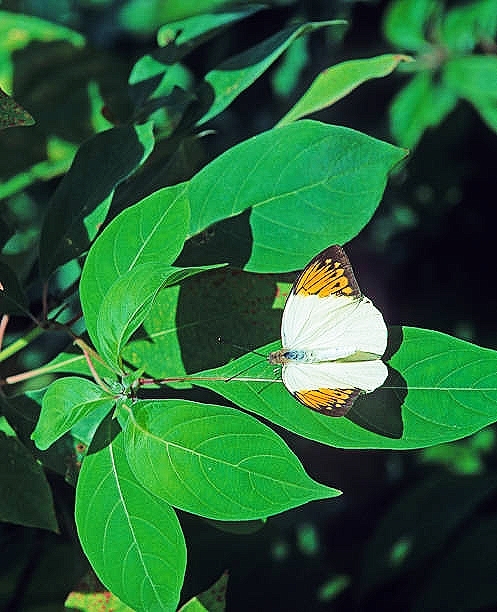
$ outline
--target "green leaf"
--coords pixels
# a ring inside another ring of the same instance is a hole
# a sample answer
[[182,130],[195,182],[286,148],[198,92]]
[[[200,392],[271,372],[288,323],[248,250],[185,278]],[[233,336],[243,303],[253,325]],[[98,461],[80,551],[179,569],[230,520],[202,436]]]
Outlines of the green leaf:
[[[75,374],[88,377],[93,375],[84,356],[79,349],[77,352],[64,351],[60,353],[46,365],[40,368],[40,375],[58,373]],[[101,361],[95,359],[92,363],[98,375],[102,378],[115,376],[115,370]]]
[[199,15],[195,15],[174,21],[170,21],[159,29],[157,33],[157,44],[162,47],[168,45],[174,41],[175,46],[187,46],[188,50],[196,47],[227,27],[232,24],[247,17],[264,8],[264,5],[256,5],[248,6],[235,7],[230,10],[209,13],[204,11]]
[[495,101],[487,99],[479,100],[475,98],[472,101],[476,109],[489,128],[496,132],[497,132],[497,105]]
[[90,330],[90,335],[97,350],[103,359],[117,369],[121,367],[121,353],[131,336],[142,323],[148,314],[158,293],[164,285],[168,276],[168,271],[162,269],[154,264],[141,264],[120,277],[106,294],[101,305],[96,323],[96,331]]
[[0,494],[2,501],[0,505],[0,521],[59,532],[50,487],[41,465],[17,438],[9,436],[0,431],[0,449],[3,467],[0,473]]
[[213,99],[209,109],[196,124],[201,125],[222,112],[237,97],[268,69],[285,51],[291,44],[298,37],[324,27],[347,24],[342,20],[335,20],[312,23],[293,25],[267,39],[261,43],[223,62],[216,68],[205,75],[205,90],[202,96],[206,99]]
[[311,61],[308,46],[308,36],[303,36],[296,39],[292,44],[285,52],[281,60],[271,73],[271,82],[274,93],[279,97],[286,97],[290,96],[291,92],[295,91],[302,77],[302,73]]
[[155,263],[144,263],[136,266],[120,277],[111,287],[102,301],[96,322],[96,328],[88,330],[95,346],[102,357],[111,365],[119,369],[121,365],[121,355],[125,346],[133,334],[148,316],[160,290],[168,286],[173,285],[187,277],[218,266],[211,266],[184,268],[178,268]]
[[427,128],[438,126],[453,109],[457,102],[457,95],[443,83],[435,83],[431,72],[425,71],[415,75],[412,79],[396,96],[390,108],[390,128],[397,142],[406,147],[413,148],[419,141]]
[[87,586],[82,583],[80,587],[80,591],[73,590],[67,597],[64,603],[66,609],[73,610],[77,610],[83,612],[93,612],[97,610],[100,612],[135,612],[134,610],[123,603],[113,594],[107,591],[99,592],[87,592]]
[[191,84],[192,75],[188,69],[180,63],[168,64],[160,59],[160,54],[156,57],[153,55],[144,55],[135,63],[130,74],[128,82],[131,87],[131,96],[136,100],[138,91],[145,98],[164,96],[171,94],[175,86],[187,90]]
[[[227,268],[223,268],[190,278],[177,285],[163,289],[159,294],[141,329],[131,340],[123,354],[123,358],[135,367],[144,369],[148,375],[155,378],[180,377],[186,374],[221,365],[233,356],[233,348],[228,342],[235,341],[245,346],[259,346],[279,333],[281,313],[271,307],[275,296],[274,278],[250,274]],[[226,313],[235,313],[232,317]]]
[[277,123],[278,128],[304,116],[330,106],[366,81],[375,78],[387,76],[403,61],[413,61],[407,56],[396,54],[386,54],[377,57],[345,61],[329,68],[319,74],[304,94],[286,115]]
[[9,127],[24,126],[34,125],[35,121],[32,116],[13,99],[0,88],[0,129],[4,129]]
[[90,452],[84,459],[76,490],[75,518],[81,544],[96,573],[105,586],[134,610],[161,610],[174,612],[178,602],[186,565],[186,548],[180,525],[175,513],[169,505],[144,489],[136,480],[129,468],[124,451],[122,437],[120,433],[108,446],[96,452]]
[[415,590],[417,596],[412,606],[413,612],[425,612],[429,610],[494,610],[497,603],[497,586],[495,582],[495,576],[497,572],[497,558],[495,554],[495,540],[497,536],[497,518],[493,516],[479,516],[478,520],[469,522],[460,532],[460,537],[450,546],[446,547],[438,565],[429,572],[425,572],[426,583]]
[[102,358],[115,367],[120,368],[120,355],[125,345],[147,316],[159,291],[165,286],[166,282],[174,272],[174,268],[150,262],[135,266],[116,280],[103,299],[98,314],[95,330],[89,329],[90,335],[97,350]]
[[[246,355],[220,368],[205,371],[190,377],[190,381],[213,390],[244,408],[302,436],[333,446],[345,448],[381,448],[402,449],[419,448],[455,440],[469,435],[495,421],[497,412],[497,353],[435,331],[405,327],[389,329],[391,348],[387,350],[388,364],[393,368],[384,386],[372,393],[361,396],[346,417],[334,419],[312,411],[301,405],[287,392],[273,368],[257,355]],[[259,353],[265,354],[280,347],[279,342],[258,349]]]
[[[193,81],[193,76],[190,70],[180,62],[167,62],[167,58],[163,59],[160,51],[154,54],[144,55],[134,65],[128,80],[130,87],[130,94],[136,106],[143,103],[145,99],[155,99],[171,95],[175,88],[180,88],[186,92],[191,88]],[[185,99],[189,102],[193,96],[191,96]]]
[[84,37],[75,31],[60,25],[32,16],[16,12],[0,11],[0,61],[2,81],[3,86],[10,91],[14,91],[14,64],[15,52],[24,49],[35,41],[40,41],[46,43],[57,41],[64,41],[77,47],[83,47],[85,43]]
[[[192,91],[193,77],[191,71],[180,63],[168,58],[167,51],[158,50],[153,54],[142,56],[134,65],[129,78],[129,95],[135,107],[135,116],[146,117],[153,121],[157,138],[162,139],[171,134],[178,125],[186,109],[195,97]],[[147,193],[153,190],[148,189]],[[162,55],[166,55],[163,59]]]
[[266,517],[314,500],[334,497],[341,492],[315,482],[306,474],[297,458],[278,435],[257,420],[239,411],[221,406],[200,404],[183,400],[165,400],[161,401],[138,401],[132,404],[124,433],[128,460],[137,480],[156,496],[181,509],[210,518],[222,520],[246,520]]
[[405,156],[405,151],[350,129],[307,120],[302,121],[260,134],[230,149],[205,167],[190,180],[188,191],[191,209],[191,234],[196,234],[219,220],[236,215],[250,208],[250,229],[253,239],[250,258],[244,269],[261,272],[289,271],[304,266],[315,252],[333,243],[343,244],[357,234],[369,220],[377,207],[386,183],[388,171]]
[[205,14],[213,13],[224,10],[234,4],[239,4],[234,0],[182,0],[179,2],[164,2],[161,0],[129,0],[122,8],[120,12],[120,18],[123,26],[131,30],[143,33],[147,32],[151,33],[158,27],[163,24],[185,19],[197,15],[202,16]]
[[115,399],[95,384],[85,379],[76,377],[64,377],[51,384],[43,398],[41,413],[36,427],[31,436],[38,448],[42,450],[46,449],[81,420],[91,415],[95,420],[97,426],[114,406]]
[[28,300],[20,283],[13,270],[6,264],[0,261],[0,312],[3,314],[20,314],[25,315],[29,310]]
[[445,16],[440,25],[439,36],[442,42],[452,51],[460,53],[469,53],[479,44],[493,44],[497,28],[497,0],[480,0],[465,5],[452,7]]
[[3,415],[7,418],[9,423],[16,432],[19,439],[23,445],[41,466],[63,476],[69,480],[80,468],[76,464],[74,444],[68,435],[64,437],[46,451],[40,451],[32,441],[31,436],[39,418],[42,400],[42,392],[29,392],[24,394],[8,398],[0,396],[0,408]]
[[415,51],[422,51],[429,47],[429,27],[431,23],[440,11],[440,3],[435,0],[394,0],[390,5],[384,20],[383,27],[385,37],[394,45],[400,48]]
[[41,277],[45,280],[60,266],[84,253],[90,246],[107,214],[115,188],[142,164],[152,150],[154,143],[152,123],[142,125],[116,127],[96,135],[82,144],[75,157],[70,169],[59,185],[50,202],[40,236],[40,267]]
[[366,548],[362,570],[361,589],[363,593],[375,589],[379,585],[392,581],[396,576],[410,572],[417,567],[425,567],[430,561],[430,557],[436,555],[458,528],[464,524],[482,501],[493,493],[497,487],[497,477],[484,475],[475,477],[455,476],[442,473],[433,476],[407,491],[382,518]]
[[218,580],[209,588],[187,602],[180,608],[178,612],[225,612],[226,606],[226,593],[228,582],[228,573],[224,572]]
[[473,56],[454,58],[446,63],[443,73],[444,82],[458,95],[469,100],[471,102],[475,99],[480,100],[485,98],[491,100],[497,105],[497,57],[493,56]]
[[97,239],[88,254],[82,274],[80,286],[80,295],[87,328],[95,334],[98,314],[103,300],[113,283],[136,266],[146,263],[155,262],[167,266],[173,263],[181,251],[188,231],[189,219],[189,211],[188,202],[185,196],[185,183],[159,190],[118,215]]

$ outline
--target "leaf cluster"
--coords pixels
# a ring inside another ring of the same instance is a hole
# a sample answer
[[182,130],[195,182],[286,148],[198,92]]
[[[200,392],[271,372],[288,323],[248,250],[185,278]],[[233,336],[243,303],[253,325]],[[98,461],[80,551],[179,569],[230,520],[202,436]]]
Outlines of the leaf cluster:
[[390,121],[392,133],[400,144],[407,147],[415,147],[425,130],[439,125],[461,100],[469,102],[492,131],[497,131],[497,63],[495,38],[497,31],[497,2],[493,0],[480,0],[450,7],[437,0],[394,0],[384,18],[384,35],[392,45],[410,53],[416,59],[405,68],[414,75],[395,97],[390,109]]

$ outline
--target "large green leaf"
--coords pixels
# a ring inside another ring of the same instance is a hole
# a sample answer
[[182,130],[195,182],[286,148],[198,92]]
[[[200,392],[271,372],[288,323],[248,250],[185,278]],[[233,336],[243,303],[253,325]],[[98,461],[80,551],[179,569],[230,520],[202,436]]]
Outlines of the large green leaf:
[[270,67],[286,50],[296,38],[326,26],[335,25],[343,25],[347,22],[341,20],[292,25],[264,41],[242,53],[227,60],[206,74],[205,78],[206,86],[203,95],[204,99],[213,99],[209,109],[197,123],[201,125],[220,113],[230,105],[232,101],[246,89]]
[[79,537],[84,551],[101,581],[124,602],[136,610],[161,610],[169,612],[176,610],[186,565],[186,548],[180,525],[175,513],[169,505],[146,490],[138,483],[129,468],[124,451],[121,433],[111,443],[101,450],[89,454],[85,457],[77,485],[75,516]]
[[97,318],[103,299],[115,281],[138,265],[154,262],[165,267],[173,263],[181,250],[188,231],[189,217],[188,203],[185,197],[185,184],[180,184],[159,190],[123,212],[115,218],[97,239],[90,250],[85,263],[80,284],[80,295],[87,328],[95,331]]
[[53,443],[82,419],[92,416],[95,420],[95,429],[100,422],[113,407],[115,400],[93,382],[82,378],[74,377],[64,377],[52,383],[43,397],[42,408],[37,425],[31,436],[39,449],[45,450]]
[[121,365],[121,354],[128,341],[148,315],[161,289],[174,284],[190,276],[211,268],[210,266],[185,268],[180,268],[149,262],[137,265],[117,279],[103,298],[96,322],[96,328],[88,327],[88,331],[98,352],[111,365],[118,369]]
[[50,202],[40,236],[40,272],[43,279],[47,279],[59,266],[79,256],[89,248],[107,214],[113,194],[118,184],[129,176],[145,160],[152,150],[154,142],[152,131],[152,123],[142,125],[117,127],[95,135],[80,147],[70,169],[59,185]]
[[226,407],[196,403],[183,400],[142,401],[130,403],[128,418],[122,408],[121,419],[127,418],[124,434],[127,457],[137,480],[156,496],[181,509],[213,519],[226,520],[246,520],[266,517],[313,500],[337,496],[339,491],[317,483],[308,476],[297,458],[279,436],[257,420],[239,411]]
[[142,323],[149,312],[158,293],[176,269],[170,266],[162,266],[150,262],[137,265],[117,279],[103,298],[98,315],[95,330],[90,327],[89,332],[100,355],[110,364],[119,368],[121,352],[129,339]]
[[298,101],[278,123],[278,128],[304,116],[330,106],[366,81],[375,78],[387,76],[403,61],[411,61],[408,56],[397,54],[386,54],[380,56],[364,59],[349,60],[326,69],[318,75],[308,89]]
[[219,220],[236,215],[250,208],[251,256],[245,268],[250,271],[266,272],[287,271],[303,267],[315,252],[333,243],[345,243],[358,233],[371,218],[383,193],[389,170],[404,157],[405,151],[351,129],[323,124],[315,121],[303,120],[287,126],[260,134],[230,149],[212,162],[190,180],[188,189],[191,211],[190,234],[196,234]]
[[[495,421],[497,412],[497,353],[435,331],[405,327],[390,330],[390,348],[386,351],[391,372],[384,386],[373,393],[360,397],[346,417],[335,419],[311,411],[294,400],[282,385],[279,374],[260,357],[250,354],[234,361],[223,367],[199,373],[196,384],[209,388],[246,409],[303,436],[334,446],[346,448],[381,448],[404,449],[425,447],[462,438]],[[273,343],[257,351],[265,354],[278,347],[280,343]]]
[[[275,289],[274,277],[244,273],[226,267],[184,280],[180,284],[163,289],[159,294],[141,329],[131,340],[123,354],[124,359],[135,367],[144,369],[148,375],[157,378],[176,377],[221,365],[234,355],[230,342],[236,342],[245,346],[259,346],[279,333],[281,310],[272,307]],[[226,313],[236,313],[235,317]],[[237,348],[236,355],[241,354]]]

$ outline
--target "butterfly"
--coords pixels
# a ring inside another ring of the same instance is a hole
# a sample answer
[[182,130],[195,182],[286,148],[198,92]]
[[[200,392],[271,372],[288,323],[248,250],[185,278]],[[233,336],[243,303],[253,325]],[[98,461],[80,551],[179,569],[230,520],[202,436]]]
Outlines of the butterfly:
[[314,257],[295,280],[284,307],[281,328],[282,349],[271,352],[268,356],[269,363],[282,365],[282,380],[288,391],[300,402],[311,409],[330,416],[344,416],[360,394],[371,392],[383,384],[387,376],[387,367],[381,360],[387,346],[387,330],[382,314],[360,290],[347,255],[339,245],[329,247]]

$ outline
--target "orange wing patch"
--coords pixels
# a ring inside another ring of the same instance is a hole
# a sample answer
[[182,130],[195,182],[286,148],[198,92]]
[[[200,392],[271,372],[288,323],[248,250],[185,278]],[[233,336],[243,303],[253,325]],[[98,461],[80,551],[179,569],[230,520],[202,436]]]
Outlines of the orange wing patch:
[[315,295],[321,298],[333,295],[340,295],[354,297],[359,297],[361,293],[350,263],[346,254],[340,246],[335,245],[326,249],[313,258],[296,280],[291,291],[302,296]]
[[306,406],[316,411],[329,416],[342,416],[347,413],[352,406],[356,398],[360,395],[361,391],[355,388],[349,389],[338,389],[321,388],[312,390],[298,391],[293,394],[297,400]]

